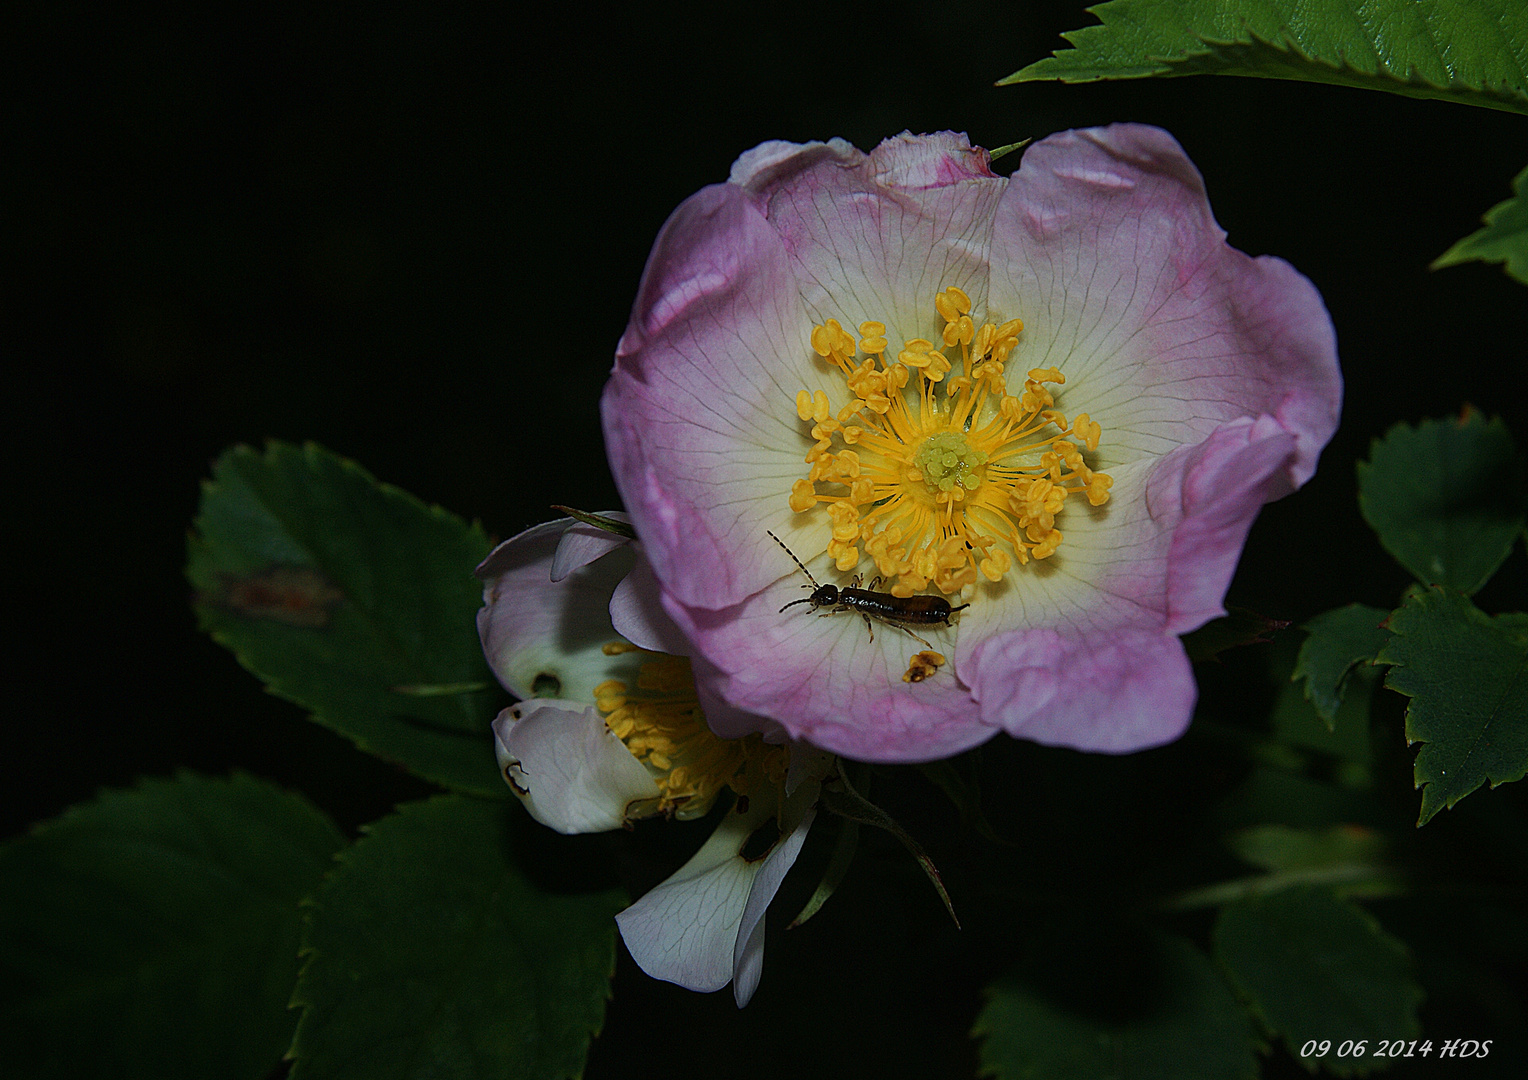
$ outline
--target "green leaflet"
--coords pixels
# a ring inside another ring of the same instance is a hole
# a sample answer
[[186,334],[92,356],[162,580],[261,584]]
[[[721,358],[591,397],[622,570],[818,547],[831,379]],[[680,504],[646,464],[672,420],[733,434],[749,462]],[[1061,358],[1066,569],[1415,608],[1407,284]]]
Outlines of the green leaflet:
[[1052,79],[1074,82],[1155,76],[1218,74],[1290,79],[1376,89],[1421,98],[1437,98],[1528,114],[1528,5],[1512,0],[1309,0],[1112,0],[1089,9],[1102,23],[1063,34],[1072,47],[1029,65],[1001,82],[1008,83]]
[[297,795],[243,774],[224,781],[182,772],[172,780],[145,780],[131,790],[106,792],[0,848],[0,950],[8,970],[0,985],[0,1051],[8,1074],[40,1080],[89,1076],[118,1078],[211,1077],[254,1080],[273,1075],[292,1037],[296,1017],[286,1008],[297,973],[302,899],[316,888],[344,839],[328,817]]
[[344,856],[312,901],[302,950],[306,960],[292,1002],[304,1009],[292,1049],[292,1080],[398,1080],[432,1077],[490,1080],[561,1080],[581,1076],[590,1040],[601,1028],[615,962],[615,915],[626,903],[620,891],[563,895],[544,892],[528,882],[509,858],[505,817],[518,809],[451,794],[407,806],[374,824]]
[[1385,684],[1412,699],[1406,712],[1407,743],[1425,742],[1415,761],[1414,778],[1422,793],[1419,827],[1442,808],[1450,807],[1488,781],[1493,785],[1520,779],[1528,772],[1528,641],[1524,640],[1522,615],[1488,617],[1462,595],[1442,589],[1416,587],[1389,620],[1392,637],[1377,662],[1392,665]]
[[[1391,1058],[1375,1056],[1382,1040],[1414,1038],[1419,1030],[1416,1012],[1423,992],[1411,977],[1406,949],[1358,907],[1323,890],[1300,887],[1237,901],[1224,907],[1215,927],[1215,955],[1265,1025],[1280,1037],[1297,1060],[1307,1041],[1330,1042],[1327,1054],[1301,1059],[1343,1077],[1388,1067]],[[1367,1040],[1364,1054],[1339,1054],[1342,1045]]]
[[482,589],[471,573],[490,547],[480,529],[373,478],[358,466],[312,444],[301,448],[274,442],[263,455],[248,447],[233,448],[215,462],[190,539],[187,575],[197,590],[196,609],[202,626],[277,694],[312,711],[314,719],[348,737],[360,747],[448,787],[496,796],[506,793],[498,776],[488,727],[499,696],[482,657],[474,622]]
[[1521,468],[1512,436],[1500,419],[1486,420],[1479,412],[1468,410],[1458,419],[1424,421],[1416,427],[1398,423],[1371,446],[1370,461],[1358,463],[1359,505],[1364,518],[1377,533],[1381,543],[1418,581],[1446,586],[1470,595],[1483,586],[1509,554],[1523,528],[1525,518]]
[[1303,628],[1309,633],[1300,648],[1292,679],[1305,681],[1305,695],[1329,729],[1333,729],[1336,715],[1348,683],[1359,665],[1372,664],[1390,635],[1382,625],[1389,612],[1357,603],[1316,616]]
[[1505,272],[1520,282],[1528,285],[1528,167],[1513,179],[1514,196],[1487,211],[1484,216],[1485,227],[1459,240],[1430,265],[1433,270],[1474,260],[1504,263]]
[[979,1075],[1005,1080],[1098,1080],[1105,1077],[1127,1077],[1133,1080],[1251,1080],[1257,1076],[1252,1033],[1247,1017],[1208,959],[1186,940],[1153,932],[1139,935],[1124,948],[1099,950],[1098,963],[1091,963],[1086,941],[1072,967],[1003,977],[987,989],[987,1002],[977,1019],[971,1035],[981,1040]]

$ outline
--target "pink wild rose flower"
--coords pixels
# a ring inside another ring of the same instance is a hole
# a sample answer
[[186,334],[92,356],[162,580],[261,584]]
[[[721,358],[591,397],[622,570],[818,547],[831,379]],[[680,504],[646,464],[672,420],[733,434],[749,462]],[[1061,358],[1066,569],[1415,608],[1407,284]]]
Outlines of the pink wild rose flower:
[[[1168,133],[1140,125],[1117,126],[1056,134],[1031,146],[1011,178],[992,173],[986,152],[959,135],[896,136],[866,155],[846,143],[765,143],[739,158],[727,183],[706,187],[677,208],[657,239],[601,405],[612,468],[669,615],[682,631],[710,726],[728,738],[763,728],[863,761],[921,761],[954,754],[1003,731],[1041,743],[1123,753],[1174,740],[1187,726],[1197,691],[1179,636],[1222,614],[1222,599],[1258,508],[1305,483],[1337,424],[1342,389],[1332,325],[1314,286],[1282,260],[1234,251],[1213,218],[1199,173]],[[875,591],[850,603],[785,605],[814,595],[785,546],[820,585]]]

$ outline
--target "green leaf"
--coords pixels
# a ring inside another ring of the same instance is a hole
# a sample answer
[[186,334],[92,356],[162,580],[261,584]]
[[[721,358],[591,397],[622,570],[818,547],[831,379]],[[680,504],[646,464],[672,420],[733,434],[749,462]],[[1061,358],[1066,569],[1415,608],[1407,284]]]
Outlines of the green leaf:
[[173,780],[145,780],[132,790],[107,792],[0,848],[0,954],[7,959],[0,1011],[0,1056],[9,1075],[42,1078],[213,1077],[256,1080],[273,1072],[290,1042],[297,1018],[286,1009],[298,968],[302,898],[316,888],[344,839],[327,817],[300,797],[243,774],[224,781],[181,772]]
[[620,891],[567,895],[542,892],[527,881],[509,859],[504,804],[451,795],[405,806],[375,824],[345,855],[312,902],[303,949],[306,960],[292,1003],[304,1008],[293,1047],[293,1080],[395,1080],[434,1077],[534,1079],[580,1077],[590,1041],[601,1027],[615,961],[614,916],[626,903]]
[[[308,709],[317,721],[343,734],[360,747],[447,787],[496,796],[503,795],[488,728],[499,696],[482,656],[474,623],[482,589],[471,573],[490,547],[481,530],[376,480],[355,464],[312,445],[300,448],[274,442],[263,455],[245,446],[229,450],[214,464],[189,546],[188,577],[198,592],[196,608],[202,625],[275,693]],[[421,694],[420,687],[460,689],[461,693]]]
[[1514,197],[1498,204],[1484,214],[1485,227],[1459,240],[1430,265],[1433,270],[1475,260],[1504,263],[1505,272],[1520,282],[1528,285],[1528,167],[1513,179]]
[[1218,74],[1289,79],[1383,90],[1419,98],[1437,98],[1528,114],[1528,7],[1516,0],[1302,0],[1113,0],[1088,9],[1102,23],[1063,34],[1073,49],[1060,50],[1001,81],[1007,83],[1053,79],[1074,82],[1143,77]]
[[[1321,889],[1297,888],[1237,901],[1224,908],[1214,929],[1215,955],[1264,1024],[1282,1039],[1297,1059],[1307,1041],[1330,1042],[1327,1054],[1300,1059],[1309,1067],[1317,1065],[1340,1076],[1361,1074],[1389,1066],[1391,1058],[1375,1056],[1381,1041],[1415,1037],[1420,1029],[1415,1012],[1424,995],[1411,976],[1405,948],[1358,907]],[[1365,1053],[1339,1055],[1338,1050],[1349,1041],[1366,1040]]]
[[1041,980],[1011,974],[987,989],[987,1002],[976,1021],[971,1035],[982,1040],[979,1075],[1006,1080],[1097,1080],[1128,1077],[1132,1080],[1250,1080],[1258,1074],[1247,1017],[1206,957],[1186,941],[1157,934],[1114,956],[1128,956],[1127,970],[1081,962],[1068,974],[1095,981],[1094,987],[1074,986],[1061,993]]
[[1309,700],[1293,677],[1297,661],[1294,649],[1276,646],[1271,659],[1276,682],[1280,688],[1270,718],[1275,735],[1281,744],[1332,755],[1347,765],[1342,780],[1362,786],[1368,782],[1367,766],[1372,757],[1370,730],[1370,707],[1379,672],[1367,666],[1352,669],[1346,681],[1343,698],[1330,721],[1320,716],[1313,701]]
[[1443,585],[1470,595],[1484,585],[1507,556],[1524,525],[1522,473],[1512,436],[1499,418],[1488,421],[1471,408],[1457,419],[1424,421],[1416,428],[1400,423],[1371,445],[1371,461],[1358,463],[1359,508],[1387,551],[1421,582]]
[[1304,694],[1331,731],[1347,684],[1356,665],[1372,664],[1390,635],[1382,625],[1389,612],[1357,603],[1320,614],[1304,626],[1308,636],[1300,648],[1292,678],[1305,680]]
[[1412,699],[1405,715],[1407,743],[1425,742],[1415,761],[1414,778],[1422,793],[1419,826],[1425,824],[1439,809],[1452,806],[1486,782],[1496,785],[1523,778],[1528,769],[1528,648],[1521,614],[1491,619],[1460,594],[1434,588],[1414,588],[1405,602],[1390,618],[1391,639],[1378,661],[1391,666],[1385,685]]
[[1320,829],[1299,829],[1281,825],[1265,825],[1239,830],[1232,835],[1230,843],[1237,855],[1245,861],[1268,871],[1284,872],[1330,868],[1355,864],[1374,864],[1384,861],[1390,845],[1383,834],[1365,827],[1351,824],[1339,824]]

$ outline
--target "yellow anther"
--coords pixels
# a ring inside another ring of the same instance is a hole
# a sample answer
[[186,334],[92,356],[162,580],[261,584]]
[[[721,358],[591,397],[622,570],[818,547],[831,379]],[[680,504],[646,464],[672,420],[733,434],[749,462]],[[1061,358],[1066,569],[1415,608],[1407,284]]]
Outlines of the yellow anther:
[[972,307],[969,297],[957,287],[949,286],[935,296],[935,307],[940,316],[947,322],[957,321],[962,315],[968,315]]
[[1101,437],[1101,425],[1097,422],[1091,421],[1088,413],[1081,413],[1075,418],[1072,430],[1077,437],[1082,440],[1089,451],[1096,451]]
[[885,352],[889,343],[885,336],[886,327],[881,322],[868,321],[861,324],[859,329],[862,336],[859,348],[865,355],[875,355]]
[[927,366],[929,362],[929,354],[933,347],[933,342],[923,339],[913,339],[905,342],[903,350],[898,353],[898,361],[911,367],[921,369]]
[[970,345],[975,332],[974,324],[969,316],[963,315],[957,319],[946,324],[942,332],[942,340],[946,347],[952,348],[958,345]]
[[1031,369],[1027,374],[1028,379],[1038,382],[1050,382],[1058,384],[1065,384],[1065,376],[1055,367]]
[[980,563],[981,572],[989,581],[997,582],[1008,572],[1012,564],[1011,558],[1006,551],[999,549]]
[[816,505],[817,499],[813,484],[805,479],[798,479],[793,483],[789,500],[790,508],[795,512],[799,513],[810,509]]

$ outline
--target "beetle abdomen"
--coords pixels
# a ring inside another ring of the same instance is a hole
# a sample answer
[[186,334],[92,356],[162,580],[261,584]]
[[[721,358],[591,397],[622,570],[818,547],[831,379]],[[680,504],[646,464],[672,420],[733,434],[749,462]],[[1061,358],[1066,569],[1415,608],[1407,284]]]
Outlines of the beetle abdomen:
[[849,588],[839,590],[839,604],[889,622],[923,625],[947,624],[954,609],[946,600],[939,596],[920,594],[902,598],[886,593]]

